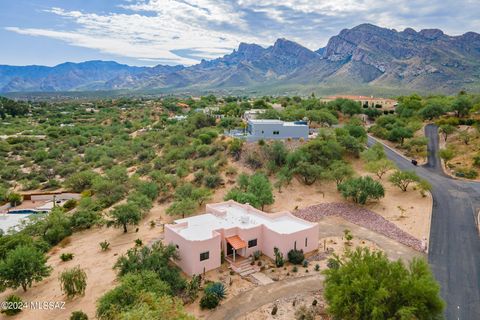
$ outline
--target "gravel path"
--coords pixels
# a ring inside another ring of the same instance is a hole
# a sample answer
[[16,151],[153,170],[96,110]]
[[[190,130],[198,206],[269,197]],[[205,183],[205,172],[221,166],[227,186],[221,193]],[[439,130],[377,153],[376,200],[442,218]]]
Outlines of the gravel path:
[[421,252],[426,251],[421,241],[397,227],[395,224],[387,220],[381,216],[367,209],[352,204],[344,203],[326,203],[311,206],[300,210],[294,211],[293,214],[298,217],[313,222],[318,222],[322,217],[331,216],[338,216],[353,223],[381,234]]

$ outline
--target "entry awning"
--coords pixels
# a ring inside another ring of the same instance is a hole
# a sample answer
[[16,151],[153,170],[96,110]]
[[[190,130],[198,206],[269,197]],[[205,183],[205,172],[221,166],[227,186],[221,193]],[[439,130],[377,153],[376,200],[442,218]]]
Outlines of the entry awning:
[[243,248],[244,248],[247,246],[246,242],[239,237],[240,236],[234,235],[236,236],[227,237],[225,238],[228,243],[236,250]]

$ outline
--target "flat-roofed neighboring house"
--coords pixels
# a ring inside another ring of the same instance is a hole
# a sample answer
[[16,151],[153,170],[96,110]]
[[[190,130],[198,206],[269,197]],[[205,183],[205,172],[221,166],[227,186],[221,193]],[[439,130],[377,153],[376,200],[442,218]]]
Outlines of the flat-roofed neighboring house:
[[319,99],[323,102],[328,102],[333,101],[337,99],[347,99],[359,102],[362,106],[367,107],[375,108],[376,107],[381,108],[387,110],[394,110],[398,103],[397,100],[387,98],[368,96],[344,95],[334,95],[336,96],[331,96]]
[[245,111],[243,115],[243,119],[248,121],[249,120],[255,119],[261,114],[265,113],[267,109],[252,109]]
[[248,257],[256,251],[260,251],[270,258],[275,259],[274,248],[278,248],[285,258],[290,250],[295,249],[307,253],[318,249],[319,234],[318,229],[318,224],[306,221],[296,217],[288,212],[282,212],[270,214],[261,211],[247,204],[241,204],[229,199],[230,201],[213,204],[207,204],[205,214],[176,220],[174,224],[165,224],[165,242],[177,246],[180,258],[176,263],[189,275],[198,274],[220,267],[222,251],[230,261],[244,257]]
[[308,139],[309,131],[309,127],[306,121],[285,122],[280,120],[268,119],[252,119],[247,122],[246,132],[248,141],[257,141],[261,139],[267,140],[284,139]]

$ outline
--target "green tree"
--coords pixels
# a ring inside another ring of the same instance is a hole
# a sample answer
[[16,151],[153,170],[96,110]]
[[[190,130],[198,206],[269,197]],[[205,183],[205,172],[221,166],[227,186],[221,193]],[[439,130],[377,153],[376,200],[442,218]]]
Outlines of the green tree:
[[332,163],[329,168],[327,174],[327,176],[331,179],[335,181],[337,186],[341,183],[346,179],[352,177],[354,173],[354,171],[351,165],[343,161],[337,160]]
[[167,214],[176,216],[177,215],[182,215],[182,219],[183,218],[187,215],[189,215],[193,214],[198,207],[198,205],[194,200],[190,198],[185,198],[187,199],[178,200],[173,202],[166,210]]
[[419,176],[413,171],[402,171],[398,170],[392,174],[389,179],[390,182],[395,186],[396,186],[402,190],[402,191],[406,192],[408,187],[411,183],[419,182],[420,180]]
[[382,179],[383,175],[387,173],[387,172],[396,168],[396,166],[393,161],[383,158],[385,159],[375,160],[377,161],[368,162],[365,166],[365,167],[368,172],[374,173],[379,179]]
[[360,177],[358,178],[352,178],[348,179],[337,186],[337,189],[341,192],[342,196],[346,198],[350,198],[356,203],[364,204],[370,199],[379,199],[384,196],[385,192],[384,188],[380,182],[374,180],[370,177]]
[[442,134],[445,142],[446,142],[449,135],[455,132],[456,128],[454,126],[447,124],[443,125],[442,124],[439,128],[440,133]]
[[240,139],[232,139],[229,144],[228,147],[228,151],[233,157],[236,160],[240,159],[240,155],[242,154],[242,149],[244,141]]
[[258,200],[258,203],[262,210],[264,210],[264,206],[271,204],[274,202],[271,183],[265,175],[260,173],[256,173],[250,177],[247,190],[248,193],[255,195]]
[[175,246],[171,244],[165,245],[160,242],[156,242],[150,247],[148,246],[136,247],[127,251],[126,255],[121,256],[113,267],[118,270],[120,276],[122,277],[129,273],[137,274],[143,271],[151,271],[155,272],[159,279],[165,282],[169,285],[171,294],[179,294],[186,286],[186,280],[181,276],[179,268],[171,263],[174,260],[179,260],[179,255]]
[[410,138],[413,137],[413,131],[405,127],[395,127],[390,131],[389,136],[389,140],[396,142],[400,142],[400,145],[404,146],[403,145],[403,144],[406,138]]
[[182,301],[174,297],[163,295],[158,295],[151,293],[143,293],[138,303],[132,308],[127,311],[122,312],[119,316],[119,320],[134,320],[157,319],[194,320],[195,318],[184,310]]
[[303,182],[307,185],[311,185],[314,183],[323,176],[323,169],[320,165],[312,164],[306,161],[302,161],[298,163],[296,168],[294,169],[294,173],[299,175],[303,178]]
[[98,174],[92,171],[88,170],[86,171],[81,171],[73,174],[68,177],[65,181],[65,187],[70,190],[74,192],[81,192],[83,191],[91,188],[93,184],[93,180],[98,176]]
[[460,140],[462,140],[465,145],[468,145],[472,138],[472,134],[471,136],[468,132],[468,130],[462,130],[461,132],[460,130],[459,136]]
[[445,164],[446,165],[447,165],[449,161],[453,159],[455,155],[455,151],[451,148],[445,148],[439,150],[439,154],[440,158],[444,160]]
[[419,113],[424,119],[433,120],[431,119],[437,118],[441,116],[445,113],[445,109],[442,105],[436,104],[428,104],[428,105],[420,110]]
[[22,195],[14,192],[12,192],[8,194],[7,199],[10,204],[10,205],[14,207],[19,205],[22,203],[23,199]]
[[360,114],[362,113],[362,109],[359,103],[352,100],[346,100],[342,103],[341,108],[341,112],[346,115],[352,116],[356,114]]
[[452,110],[456,112],[457,117],[464,117],[468,115],[473,105],[471,100],[470,99],[467,95],[459,95],[456,99],[452,105]]
[[383,145],[377,142],[369,148],[365,150],[361,153],[361,158],[366,162],[371,162],[386,158],[386,156]]
[[74,267],[74,268],[65,270],[60,274],[59,279],[61,285],[61,289],[67,296],[70,300],[76,296],[83,296],[85,293],[87,282],[87,273],[78,266]]
[[140,209],[136,204],[132,203],[128,203],[126,204],[122,204],[115,207],[110,214],[112,220],[110,220],[108,224],[117,227],[123,227],[123,232],[126,233],[128,232],[127,225],[138,225],[142,217],[142,213]]
[[17,247],[6,254],[6,258],[0,262],[0,288],[4,288],[6,287],[15,289],[21,286],[24,291],[27,291],[27,288],[32,286],[33,282],[39,282],[45,277],[49,276],[52,268],[46,265],[46,258],[43,253],[34,247],[21,245]]
[[328,306],[327,310],[334,318],[343,319],[370,319],[374,320],[389,319],[441,319],[445,304],[440,297],[440,288],[429,269],[428,265],[424,260],[413,259],[406,268],[401,260],[391,262],[382,251],[370,252],[368,248],[358,249],[354,251],[347,251],[344,258],[336,258],[339,268],[333,268],[325,270],[325,296]]

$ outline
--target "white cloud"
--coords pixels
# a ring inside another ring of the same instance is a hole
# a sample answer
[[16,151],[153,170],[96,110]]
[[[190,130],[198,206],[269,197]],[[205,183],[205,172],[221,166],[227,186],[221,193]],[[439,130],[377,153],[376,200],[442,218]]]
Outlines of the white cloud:
[[[10,27],[6,30],[26,35],[47,37],[61,40],[71,45],[94,49],[105,53],[147,61],[158,61],[162,63],[191,65],[198,62],[198,57],[209,59],[227,54],[241,42],[252,42],[264,45],[272,44],[277,38],[284,37],[301,43],[312,49],[316,49],[325,44],[329,37],[334,35],[344,28],[367,22],[390,28],[402,29],[406,27],[413,27],[417,29],[439,27],[449,32],[459,33],[468,28],[475,31],[480,25],[477,13],[480,9],[480,2],[468,0],[458,2],[451,0],[420,0],[413,2],[405,2],[394,0],[234,0],[227,1],[215,0],[124,0],[117,7],[117,12],[105,13],[94,13],[58,8],[50,8],[47,12],[75,24],[75,28],[60,30],[55,29]],[[452,12],[453,7],[459,9]]]
[[[133,13],[111,13],[107,14],[85,13],[78,11],[69,11],[59,8],[52,8],[49,12],[73,21],[78,25],[77,29],[70,31],[59,31],[46,29],[10,27],[7,30],[26,35],[49,37],[65,41],[72,45],[100,50],[101,52],[133,58],[155,60],[187,65],[197,63],[197,60],[180,56],[171,51],[193,50],[197,53],[201,53],[204,58],[211,59],[229,53],[242,41],[261,42],[259,38],[247,35],[241,36],[239,32],[228,32],[217,30],[212,25],[232,24],[245,27],[245,23],[240,14],[227,6],[219,6],[208,0],[195,0],[188,3],[181,1],[153,1],[131,3],[122,7],[133,11]],[[139,14],[144,11],[154,11],[156,15]]]

